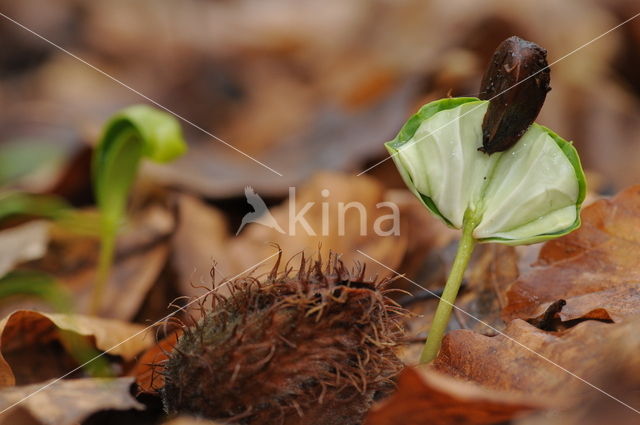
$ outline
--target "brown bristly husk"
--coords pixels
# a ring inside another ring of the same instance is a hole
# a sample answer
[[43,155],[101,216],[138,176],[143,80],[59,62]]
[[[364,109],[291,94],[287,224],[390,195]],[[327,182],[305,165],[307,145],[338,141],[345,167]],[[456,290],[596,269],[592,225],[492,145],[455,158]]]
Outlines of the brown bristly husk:
[[297,271],[286,263],[283,273],[279,271],[279,260],[270,274],[263,279],[249,277],[226,282],[230,295],[224,297],[211,292],[211,308],[203,310],[203,316],[185,329],[167,361],[158,367],[164,378],[164,386],[160,391],[167,412],[189,414],[241,424],[312,424],[317,425],[358,424],[374,400],[393,388],[393,379],[403,366],[393,350],[403,333],[401,318],[404,310],[386,296],[388,281],[365,280],[365,267],[357,267],[352,271],[347,270],[336,254],[332,254],[324,266],[321,259],[309,262],[302,253]]

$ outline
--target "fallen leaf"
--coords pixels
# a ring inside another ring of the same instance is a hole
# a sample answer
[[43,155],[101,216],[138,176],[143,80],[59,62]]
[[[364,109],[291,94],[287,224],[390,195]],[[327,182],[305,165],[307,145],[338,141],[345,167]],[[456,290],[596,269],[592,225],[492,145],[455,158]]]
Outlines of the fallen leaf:
[[[360,249],[391,267],[397,267],[404,255],[409,232],[403,230],[404,224],[399,216],[399,234],[378,235],[377,226],[388,233],[393,220],[384,217],[393,213],[392,208],[379,204],[386,201],[384,187],[374,179],[365,176],[359,177],[337,173],[320,173],[295,192],[295,196],[270,209],[270,213],[284,232],[255,223],[248,224],[237,237],[229,233],[220,213],[193,198],[183,198],[180,203],[182,220],[174,239],[174,253],[180,277],[181,293],[188,295],[200,295],[204,292],[198,286],[210,286],[212,265],[216,263],[216,276],[232,277],[253,267],[276,252],[275,245],[282,249],[284,261],[304,251],[309,255],[319,252],[323,258],[328,258],[329,251],[344,253],[340,259],[348,265],[362,259],[356,251]],[[387,269],[373,264],[367,264],[367,277],[378,274],[382,277],[388,273]],[[275,256],[259,268],[257,273],[270,270],[276,262]],[[341,215],[340,206],[346,206],[352,202],[360,205],[362,209],[349,208]],[[304,220],[293,221],[293,215],[300,213]],[[247,214],[252,208],[247,205]]]
[[451,376],[474,382],[490,389],[525,395],[534,400],[547,400],[547,407],[565,407],[577,404],[594,389],[577,377],[589,382],[609,367],[616,365],[617,359],[611,358],[610,351],[615,345],[628,340],[640,348],[636,330],[637,322],[610,324],[593,321],[586,321],[563,332],[545,332],[517,318],[508,325],[502,334],[491,337],[466,330],[453,331],[445,337],[441,350],[433,365],[436,369]]
[[629,335],[625,338],[612,341],[607,348],[607,359],[601,367],[589,376],[589,381],[604,392],[594,391],[590,392],[581,402],[568,408],[564,406],[554,411],[537,414],[516,422],[517,425],[598,425],[602,424],[633,425],[638,423],[638,407],[640,407],[640,358],[637,353],[640,348],[640,341],[637,332],[633,335]]
[[[408,232],[398,229],[398,234],[379,235],[376,231],[376,224],[379,219],[384,232],[390,231],[391,220],[382,218],[394,212],[387,206],[377,206],[384,201],[384,187],[377,181],[366,176],[356,177],[345,173],[319,173],[295,192],[295,197],[271,209],[272,215],[284,230],[284,234],[272,229],[254,224],[247,227],[240,237],[229,245],[230,254],[242,261],[245,268],[272,253],[274,249],[265,243],[269,242],[274,243],[281,247],[286,258],[304,250],[319,251],[323,258],[328,258],[329,250],[342,254],[341,259],[346,264],[351,264],[357,259],[362,259],[355,251],[360,249],[392,268],[397,266],[403,257],[405,250]],[[368,263],[367,276],[384,275],[388,273],[385,268]],[[292,216],[304,209],[306,205],[311,205],[304,216],[309,227],[303,221],[295,222]],[[363,209],[350,208],[341,214],[340,206],[346,206],[351,203],[362,205]],[[248,251],[258,253],[254,260],[244,259]]]
[[[130,319],[135,315],[165,264],[169,253],[169,237],[174,225],[174,218],[166,208],[155,205],[144,210],[124,229],[118,240],[116,258],[103,298],[101,316],[125,320]],[[95,278],[97,259],[99,252],[99,239],[94,236],[77,234],[55,226],[51,232],[48,249],[43,258],[20,265],[21,269],[42,271],[51,275],[72,291],[75,300],[74,311],[81,313],[88,313]],[[30,299],[3,305],[1,312],[7,314],[17,308],[26,309],[50,310],[51,306],[44,306],[41,301]]]
[[[561,309],[558,313],[558,317],[562,322],[566,322],[578,319],[610,320],[614,322],[620,322],[629,317],[637,315],[639,301],[640,299],[640,286],[636,282],[625,285],[620,285],[608,290],[603,290],[588,294],[571,297],[570,302]],[[544,303],[539,308],[536,313],[542,313],[552,303]],[[606,303],[602,302],[606,299]]]
[[[640,176],[636,165],[640,159],[640,128],[637,124],[637,117],[640,112],[640,102],[627,87],[608,80],[602,80],[597,86],[574,88],[566,91],[567,102],[564,110],[556,119],[568,119],[567,123],[579,121],[583,123],[580,127],[561,134],[570,134],[572,139],[576,141],[577,149],[586,168],[596,171],[607,177],[607,181],[615,191],[638,183]],[[618,49],[625,56],[632,56],[623,47]],[[552,127],[557,131],[562,131],[557,127]],[[605,138],[608,143],[601,143]]]
[[[0,322],[0,387],[28,384],[59,377],[78,366],[70,355],[64,353],[64,347],[60,339],[60,332],[64,331],[88,338],[92,345],[100,351],[107,351],[110,356],[119,356],[125,361],[131,361],[139,353],[153,343],[150,333],[146,331],[144,326],[107,319],[77,315],[69,315],[20,310],[11,314]],[[34,368],[35,363],[40,367]]]
[[[0,389],[0,411],[12,407],[0,417],[0,424],[5,425],[25,424],[62,425],[76,425],[94,413],[105,410],[125,410],[134,409],[141,410],[145,407],[136,401],[129,392],[134,379],[126,377],[111,379],[81,379],[52,381],[31,385]],[[31,421],[23,422],[27,414]]]
[[44,221],[32,221],[21,225],[6,229],[0,232],[0,278],[4,275],[16,265],[22,262],[36,259],[42,257],[45,253],[48,240],[48,234],[49,224]]
[[541,407],[540,401],[533,400],[525,395],[491,390],[472,383],[458,380],[437,372],[426,366],[420,366],[413,368],[406,368],[399,377],[397,384],[398,388],[394,394],[375,406],[369,413],[365,425],[394,425],[400,422],[404,425],[452,425],[456,424],[473,425],[493,424],[510,420]]
[[508,302],[503,313],[506,319],[521,318],[526,319],[538,315],[547,308],[549,304],[560,299],[567,300],[561,314],[564,321],[579,317],[597,308],[605,309],[613,320],[618,321],[640,314],[640,299],[637,295],[639,290],[640,270],[636,265],[640,254],[640,186],[635,186],[621,192],[611,200],[600,200],[582,210],[582,227],[569,235],[544,243],[537,262],[511,286],[507,294]]
[[242,270],[234,257],[229,256],[228,243],[231,236],[228,229],[228,224],[222,212],[215,208],[207,205],[197,198],[187,195],[181,195],[178,199],[178,206],[180,219],[175,232],[172,237],[172,262],[177,274],[177,284],[183,294],[195,294],[197,290],[192,286],[210,285],[211,278],[210,273],[214,262],[222,264],[230,277]]

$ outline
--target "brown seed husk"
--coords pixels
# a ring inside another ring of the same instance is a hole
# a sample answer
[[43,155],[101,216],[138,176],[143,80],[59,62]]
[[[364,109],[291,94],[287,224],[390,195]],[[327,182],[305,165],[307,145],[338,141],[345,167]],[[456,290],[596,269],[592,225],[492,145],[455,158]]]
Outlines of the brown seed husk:
[[320,260],[307,264],[303,255],[298,272],[285,267],[284,273],[278,273],[276,268],[266,279],[246,278],[228,282],[232,294],[227,297],[214,296],[211,309],[193,326],[186,329],[163,368],[166,385],[160,390],[167,413],[184,413],[242,424],[359,424],[374,400],[382,396],[393,387],[393,379],[403,366],[394,353],[394,347],[402,334],[400,319],[403,311],[385,295],[387,282],[364,281],[364,268],[350,273],[334,254],[324,268]]
[[512,147],[522,136],[536,119],[550,90],[550,71],[547,61],[547,51],[534,43],[514,36],[505,40],[498,46],[481,82],[480,100],[491,100],[482,124],[483,138],[483,145],[479,150],[488,154],[505,151]]

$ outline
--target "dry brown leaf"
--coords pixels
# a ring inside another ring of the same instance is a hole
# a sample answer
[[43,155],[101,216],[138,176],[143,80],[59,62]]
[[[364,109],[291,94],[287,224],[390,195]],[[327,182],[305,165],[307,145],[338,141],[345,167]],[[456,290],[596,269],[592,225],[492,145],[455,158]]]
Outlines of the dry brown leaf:
[[[607,359],[601,367],[589,376],[589,381],[605,392],[593,391],[579,404],[568,409],[562,408],[555,412],[537,415],[518,421],[516,425],[599,425],[603,424],[634,425],[638,423],[638,412],[640,405],[640,361],[640,338],[637,333],[627,335],[622,339],[616,339],[609,344]],[[610,397],[614,397],[626,404],[626,406]],[[635,323],[636,327],[640,322],[636,319]]]
[[139,353],[153,343],[153,338],[143,326],[107,319],[77,315],[69,315],[20,310],[11,314],[0,322],[0,387],[15,385],[23,385],[61,376],[78,366],[74,360],[66,354],[60,340],[60,331],[67,331],[88,338],[94,347],[111,355],[122,357],[126,361],[130,361]]
[[636,323],[608,324],[595,321],[587,321],[565,331],[553,333],[543,331],[517,318],[509,324],[502,334],[490,337],[466,330],[453,331],[445,337],[441,351],[434,363],[435,368],[449,375],[474,382],[491,389],[519,393],[535,399],[553,400],[549,407],[570,406],[594,389],[570,374],[571,373],[588,381],[592,380],[607,367],[616,365],[616,359],[610,356],[611,348],[623,341],[630,339],[638,343],[635,329]]
[[230,276],[242,271],[236,263],[236,259],[229,256],[227,246],[230,236],[226,219],[220,210],[206,204],[197,198],[187,195],[180,195],[178,202],[179,213],[180,219],[176,230],[172,238],[172,262],[177,274],[177,282],[182,294],[194,294],[198,292],[191,286],[210,285],[211,281],[210,272],[214,262],[221,264]]
[[16,265],[22,262],[36,259],[42,257],[45,253],[48,240],[48,234],[49,224],[44,221],[32,221],[21,225],[3,230],[0,234],[0,278],[4,275]]
[[640,297],[638,297],[640,274],[637,264],[640,254],[640,186],[635,186],[623,191],[611,200],[600,200],[582,210],[583,227],[568,235],[546,243],[542,248],[537,263],[525,274],[512,285],[507,294],[508,302],[503,314],[507,318],[529,318],[540,314],[551,303],[563,298],[567,303],[562,313],[563,320],[577,318],[597,308],[605,309],[614,320],[618,321],[640,313]]
[[[258,254],[255,261],[243,261],[246,267],[265,257],[274,250],[265,244],[272,241],[282,248],[286,258],[304,250],[313,252],[319,249],[323,258],[327,258],[330,250],[342,254],[342,259],[347,266],[357,259],[363,259],[355,252],[358,248],[392,268],[398,265],[404,254],[408,232],[399,231],[400,235],[378,236],[374,228],[376,220],[393,212],[387,207],[376,208],[378,204],[384,201],[384,187],[375,180],[365,176],[359,177],[346,174],[324,172],[318,174],[295,192],[295,211],[300,211],[308,203],[314,203],[305,216],[309,225],[309,230],[300,222],[293,228],[289,228],[290,210],[292,206],[288,201],[271,209],[271,213],[288,235],[259,225],[250,225],[230,247],[231,254],[241,259],[249,250]],[[364,207],[366,213],[361,216],[356,208],[350,208],[344,215],[344,232],[340,231],[340,204],[346,205],[352,202],[359,203]],[[387,274],[384,268],[369,264],[368,275]],[[385,220],[383,225],[390,225],[391,221]]]
[[[640,113],[640,102],[627,87],[611,81],[601,81],[599,84],[572,90],[567,93],[568,101],[563,114],[569,119],[568,123],[580,121],[579,127],[573,124],[573,129],[561,134],[569,134],[575,142],[585,168],[597,171],[606,177],[608,182],[615,189],[621,189],[638,183],[640,179],[640,168],[636,166],[640,160],[640,129],[637,118]],[[628,52],[623,50],[622,56],[632,56]],[[562,129],[551,127],[558,132]],[[607,144],[601,141],[607,139]]]
[[[94,413],[105,410],[127,410],[132,409],[143,410],[144,406],[136,401],[131,395],[130,388],[133,382],[133,378],[117,378],[113,379],[87,379],[65,380],[45,382],[38,384],[9,388],[0,389],[0,410],[4,410],[15,403],[20,403],[13,407],[0,417],[0,425],[34,424],[53,425],[76,425]],[[49,386],[41,390],[45,385]]]
[[[162,207],[156,205],[148,208],[135,217],[119,236],[115,262],[103,298],[101,316],[125,320],[130,319],[135,315],[165,264],[169,251],[168,237],[173,228],[174,219],[171,213]],[[99,248],[99,241],[97,237],[80,235],[57,227],[50,232],[50,240],[47,252],[43,258],[23,264],[20,268],[40,271],[50,274],[70,290],[74,298],[74,311],[81,313],[88,313],[95,279],[96,267]],[[2,303],[0,312],[6,314],[17,309],[33,309],[51,311],[51,306],[46,305],[36,298],[21,298]]]
[[[246,67],[238,69],[237,77],[242,76],[244,94],[242,106],[229,118],[219,136],[225,140],[234,140],[237,148],[251,155],[264,155],[292,134],[301,134],[309,125],[314,117],[314,94],[309,85],[299,80],[284,68],[282,63],[265,60],[257,60],[248,58]],[[251,125],[247,125],[247,117],[251,117]]]
[[404,425],[421,425],[425,424],[436,425],[475,425],[492,424],[509,420],[540,407],[540,403],[522,394],[495,391],[477,385],[452,378],[437,372],[426,365],[413,368],[406,368],[399,377],[397,384],[398,388],[394,394],[377,405],[371,410],[365,423],[367,425],[394,425],[400,423]]
[[[386,201],[384,187],[374,179],[336,173],[320,173],[295,192],[295,206],[287,200],[269,210],[285,233],[257,224],[248,224],[236,238],[226,232],[219,213],[194,199],[184,198],[181,203],[183,220],[174,240],[182,292],[188,295],[200,295],[204,292],[191,285],[210,285],[210,270],[214,260],[218,264],[215,275],[231,277],[253,267],[276,252],[273,243],[282,249],[285,261],[304,250],[308,256],[319,252],[327,259],[330,250],[343,254],[341,258],[346,265],[365,260],[355,251],[359,249],[391,267],[397,267],[404,255],[409,232],[403,230],[401,222],[399,235],[378,236],[374,227],[379,219],[385,231],[392,220],[383,218],[392,212],[389,207],[382,206],[378,208],[377,204]],[[301,212],[308,203],[313,204],[304,215],[310,229],[298,221],[293,228],[289,228],[290,208],[295,208],[295,213]],[[362,218],[356,208],[347,209],[344,220],[344,233],[340,229],[341,225],[339,203],[346,205],[351,202],[360,203],[364,208]],[[367,264],[367,276],[386,275],[389,271],[375,264]],[[258,269],[262,272],[269,270],[277,260],[273,257]],[[322,196],[325,189],[329,196]]]
[[[238,195],[246,185],[252,185],[258,193],[267,196],[286,196],[288,187],[299,185],[321,170],[351,171],[359,168],[364,159],[383,152],[382,143],[393,136],[393,132],[399,128],[410,112],[409,102],[414,84],[404,83],[387,97],[356,114],[348,113],[332,105],[321,108],[316,105],[314,119],[301,133],[287,134],[277,140],[278,144],[261,155],[251,155],[283,176],[277,174],[218,143],[214,143],[208,138],[201,138],[198,143],[194,143],[185,155],[168,166],[149,164],[145,169],[154,180],[167,184],[176,185],[215,198]],[[255,150],[259,150],[261,143],[276,143],[272,140],[264,140],[257,134],[253,137]],[[242,115],[243,123],[247,125],[247,117]],[[286,92],[280,96],[289,96]]]
[[[593,293],[571,297],[568,302],[556,316],[563,322],[581,319],[610,320],[614,322],[620,322],[629,317],[638,315],[638,305],[640,302],[640,286],[636,282],[625,285],[619,285],[611,289],[599,291]],[[537,316],[543,313],[552,303],[543,303],[537,311]],[[602,302],[606,299],[606,303]]]

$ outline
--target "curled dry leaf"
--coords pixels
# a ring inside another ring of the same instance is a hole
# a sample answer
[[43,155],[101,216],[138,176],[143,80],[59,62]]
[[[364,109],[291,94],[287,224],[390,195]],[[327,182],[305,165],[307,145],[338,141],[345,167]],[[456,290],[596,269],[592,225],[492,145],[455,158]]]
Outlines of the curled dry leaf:
[[539,315],[552,303],[562,298],[567,302],[561,313],[561,320],[570,320],[584,316],[597,309],[604,309],[615,322],[640,314],[640,286],[640,270],[637,265],[640,255],[640,186],[635,186],[623,191],[611,200],[599,200],[582,211],[583,224],[580,229],[564,237],[548,242],[542,247],[537,263],[511,286],[507,294],[508,302],[503,313],[505,319],[528,318]]
[[4,410],[15,403],[20,403],[13,407],[0,417],[0,425],[30,424],[55,425],[77,425],[92,414],[104,410],[125,410],[134,409],[141,410],[145,408],[131,396],[130,389],[133,378],[116,378],[114,379],[82,379],[54,381],[31,385],[0,389],[0,410]]
[[420,366],[413,368],[406,368],[399,377],[397,385],[398,389],[392,396],[377,405],[370,411],[365,425],[396,425],[400,419],[403,425],[449,425],[456,424],[475,425],[492,424],[505,421],[540,407],[535,402],[521,394],[515,394],[487,389],[473,383],[458,380],[437,372],[427,366]]
[[77,315],[70,315],[46,313],[25,310],[21,310],[13,313],[0,322],[0,387],[29,384],[60,376],[79,366],[69,354],[64,353],[64,346],[60,337],[60,332],[69,332],[87,338],[96,349],[107,352],[113,356],[120,356],[125,361],[131,361],[134,356],[152,344],[153,340],[143,326],[113,320]]

